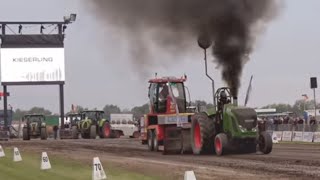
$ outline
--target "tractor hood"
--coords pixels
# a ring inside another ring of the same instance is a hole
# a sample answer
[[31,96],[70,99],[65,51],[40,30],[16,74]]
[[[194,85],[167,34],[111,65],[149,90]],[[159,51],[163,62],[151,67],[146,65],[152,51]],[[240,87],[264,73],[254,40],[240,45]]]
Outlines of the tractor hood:
[[249,131],[256,127],[257,123],[257,116],[256,112],[253,108],[243,107],[233,107],[232,109],[231,107],[231,112],[233,115],[235,119],[241,127]]

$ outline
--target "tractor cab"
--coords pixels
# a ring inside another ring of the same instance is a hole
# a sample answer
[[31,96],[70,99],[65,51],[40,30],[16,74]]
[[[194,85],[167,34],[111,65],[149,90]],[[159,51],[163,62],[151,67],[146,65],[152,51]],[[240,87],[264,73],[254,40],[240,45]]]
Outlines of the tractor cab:
[[184,82],[186,81],[186,77],[181,78],[169,77],[164,77],[162,78],[157,78],[149,80],[150,85],[149,89],[150,109],[152,114],[168,114],[185,113],[187,110],[187,103],[186,99]]
[[66,116],[66,120],[67,118],[70,122],[71,126],[76,125],[80,122],[81,118],[81,114],[79,113],[68,113]]
[[22,121],[26,123],[27,126],[41,126],[41,124],[45,122],[45,116],[41,114],[28,114],[24,116],[23,115]]
[[89,111],[90,110],[86,111],[83,111],[80,113],[81,119],[90,119],[95,122],[97,122],[102,119],[104,118],[104,111],[95,110]]
[[216,93],[215,94],[215,99],[217,106],[216,112],[221,112],[219,113],[223,112],[224,105],[232,103],[232,100],[234,100],[231,95],[229,88],[224,88],[226,87],[218,89]]

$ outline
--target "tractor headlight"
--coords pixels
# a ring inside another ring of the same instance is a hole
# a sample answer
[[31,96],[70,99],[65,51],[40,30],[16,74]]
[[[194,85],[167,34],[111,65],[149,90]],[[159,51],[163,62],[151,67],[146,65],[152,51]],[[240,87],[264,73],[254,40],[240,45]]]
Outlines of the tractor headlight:
[[257,128],[255,127],[253,128],[252,129],[253,132],[257,132]]
[[241,132],[246,132],[247,130],[240,125],[239,126],[239,130],[240,128]]

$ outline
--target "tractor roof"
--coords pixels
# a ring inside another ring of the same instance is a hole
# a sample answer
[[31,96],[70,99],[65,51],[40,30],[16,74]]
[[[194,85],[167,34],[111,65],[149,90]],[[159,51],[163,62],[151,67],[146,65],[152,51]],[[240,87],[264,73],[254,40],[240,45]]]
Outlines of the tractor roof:
[[40,116],[45,116],[42,114],[28,114],[24,115],[24,117],[31,116],[31,117]]
[[80,113],[84,113],[95,112],[104,113],[104,111],[102,110],[83,110],[85,111],[81,111]]
[[166,83],[170,82],[181,83],[185,82],[187,80],[186,76],[184,77],[179,78],[175,77],[164,77],[151,79],[150,78],[149,83]]
[[81,113],[73,112],[69,112],[71,113],[67,113],[66,116],[79,116],[80,114]]

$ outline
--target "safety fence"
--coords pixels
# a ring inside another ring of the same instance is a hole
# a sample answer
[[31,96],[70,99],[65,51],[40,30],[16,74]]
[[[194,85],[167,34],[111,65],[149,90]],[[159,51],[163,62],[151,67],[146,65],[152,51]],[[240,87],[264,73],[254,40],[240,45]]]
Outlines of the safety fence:
[[266,129],[268,133],[272,136],[274,142],[276,141],[297,142],[314,142],[319,143],[320,141],[320,132],[319,125],[295,124],[297,125],[291,124],[282,124],[274,125],[273,123],[273,126],[266,126]]

